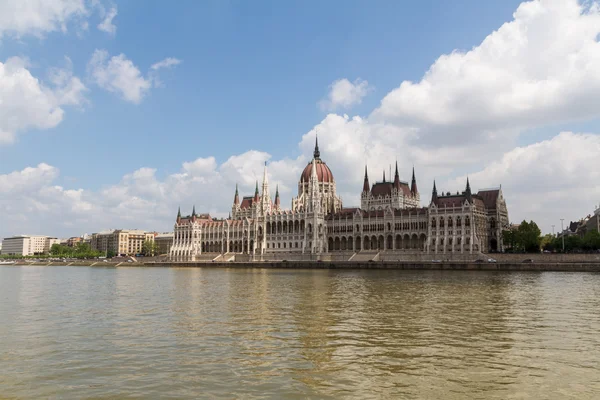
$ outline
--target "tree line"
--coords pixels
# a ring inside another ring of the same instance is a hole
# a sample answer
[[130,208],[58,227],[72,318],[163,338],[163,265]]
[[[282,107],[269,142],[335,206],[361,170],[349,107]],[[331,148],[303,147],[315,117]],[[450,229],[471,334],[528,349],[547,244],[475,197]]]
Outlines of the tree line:
[[[534,221],[523,221],[517,229],[506,230],[502,233],[505,250],[506,252],[523,253],[533,253],[540,252],[541,250],[553,252],[563,252],[563,238],[549,234],[542,236],[541,231],[538,226]],[[564,252],[579,252],[596,251],[600,249],[600,233],[596,230],[590,230],[582,237],[575,235],[564,236]]]

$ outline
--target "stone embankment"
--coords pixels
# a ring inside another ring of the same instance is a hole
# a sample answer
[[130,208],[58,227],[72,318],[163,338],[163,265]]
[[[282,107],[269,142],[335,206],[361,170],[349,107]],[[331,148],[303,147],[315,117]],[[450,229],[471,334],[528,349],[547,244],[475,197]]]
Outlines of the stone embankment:
[[407,262],[397,261],[392,262],[386,261],[300,261],[228,262],[180,262],[176,263],[138,262],[121,262],[117,263],[92,261],[60,262],[33,262],[19,261],[12,265],[37,266],[87,266],[112,268],[117,267],[163,267],[186,268],[256,268],[279,269],[343,269],[354,270],[358,269],[381,270],[432,270],[493,271],[533,271],[600,272],[600,261],[558,262],[534,262],[483,262],[463,261],[417,262],[411,261]]

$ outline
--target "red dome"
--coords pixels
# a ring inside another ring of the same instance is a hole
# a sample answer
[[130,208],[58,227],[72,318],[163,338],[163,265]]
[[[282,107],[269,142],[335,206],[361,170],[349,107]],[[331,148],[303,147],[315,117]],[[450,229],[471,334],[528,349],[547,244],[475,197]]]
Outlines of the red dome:
[[[333,183],[334,181],[333,175],[331,171],[327,165],[319,159],[315,160],[317,176],[319,182]],[[312,160],[305,168],[301,176],[301,181],[309,182],[311,177],[313,164]]]

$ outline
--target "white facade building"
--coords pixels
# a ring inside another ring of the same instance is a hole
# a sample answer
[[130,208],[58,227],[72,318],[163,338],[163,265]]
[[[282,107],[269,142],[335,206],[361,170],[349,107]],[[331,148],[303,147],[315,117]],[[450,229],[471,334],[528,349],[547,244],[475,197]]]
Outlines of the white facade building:
[[3,241],[1,254],[28,256],[38,254],[48,254],[52,245],[56,243],[60,243],[60,240],[56,238],[46,236],[28,235],[19,235],[3,239]]
[[230,219],[215,220],[207,214],[197,215],[194,208],[191,216],[182,217],[179,210],[174,228],[174,237],[170,255],[172,261],[193,261],[219,258],[220,254],[245,254],[250,260],[268,259],[263,255],[276,253],[315,254],[343,251],[359,252],[364,251],[404,251],[436,253],[470,253],[486,251],[503,251],[501,230],[508,226],[508,214],[501,188],[472,192],[468,180],[464,192],[438,194],[434,182],[431,200],[428,207],[422,207],[413,168],[411,185],[400,180],[397,165],[393,181],[382,180],[370,186],[366,167],[360,208],[343,208],[341,198],[337,197],[335,181],[330,169],[320,157],[319,147],[316,142],[313,158],[303,171],[298,184],[298,196],[292,199],[292,209],[282,210],[277,188],[274,203],[270,197],[266,163],[264,173],[261,194],[257,181],[254,196],[240,198],[237,185]]

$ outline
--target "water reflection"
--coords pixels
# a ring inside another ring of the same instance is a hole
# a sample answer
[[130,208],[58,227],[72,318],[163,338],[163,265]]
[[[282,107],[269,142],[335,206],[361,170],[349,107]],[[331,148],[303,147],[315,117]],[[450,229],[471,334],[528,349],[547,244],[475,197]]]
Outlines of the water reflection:
[[596,398],[600,393],[600,340],[599,335],[600,275],[556,273],[499,273],[444,271],[365,271],[126,268],[38,268],[1,267],[0,274],[1,305],[0,382],[3,396],[32,398],[41,397],[77,398],[122,396],[196,398],[433,398]]

